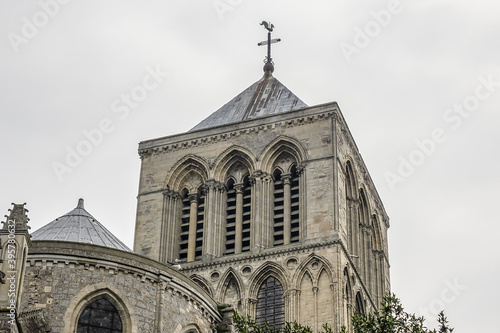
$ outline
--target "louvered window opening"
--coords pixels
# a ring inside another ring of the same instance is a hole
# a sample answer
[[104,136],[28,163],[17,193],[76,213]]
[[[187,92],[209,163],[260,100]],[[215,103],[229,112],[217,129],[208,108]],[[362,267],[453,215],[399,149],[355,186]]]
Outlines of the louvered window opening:
[[273,245],[275,246],[284,245],[284,186],[283,181],[281,178],[281,172],[276,171],[274,175],[274,203],[273,214],[274,212],[273,221]]
[[243,199],[243,215],[242,222],[243,220],[242,235],[242,252],[250,251],[250,241],[251,219],[251,185],[249,181],[247,176],[244,180]]
[[256,321],[259,325],[263,325],[267,321],[271,329],[277,329],[282,328],[285,322],[285,309],[283,293],[283,288],[279,281],[273,277],[269,277],[264,282],[259,289],[257,297],[256,314]]
[[[181,227],[180,240],[179,244],[180,248],[178,258],[182,261],[187,261],[189,242],[189,234],[190,216],[191,204],[190,199],[188,193],[184,193],[186,194],[182,197],[181,220]],[[205,196],[203,193],[198,197],[197,206],[197,214],[195,249],[195,260],[200,260],[202,257],[204,222]]]
[[231,254],[235,253],[235,239],[236,217],[236,191],[234,188],[234,183],[231,179],[227,185],[227,194],[226,217],[226,241],[225,246],[226,244],[225,254]]
[[181,220],[180,248],[179,255],[179,259],[183,261],[187,261],[188,243],[189,232],[190,210],[190,200],[187,192],[182,199]]
[[300,204],[299,181],[299,177],[296,169],[294,165],[291,171],[291,231],[291,243],[299,242],[300,238],[300,222],[299,211]]
[[197,222],[196,227],[196,241],[195,256],[195,260],[201,260],[203,251],[204,224],[205,206],[205,197],[204,193],[201,194],[198,200]]
[[79,318],[77,326],[77,333],[92,333],[96,332],[109,333],[121,333],[123,332],[121,319],[117,309],[109,301],[104,298],[101,298],[91,303],[84,309]]

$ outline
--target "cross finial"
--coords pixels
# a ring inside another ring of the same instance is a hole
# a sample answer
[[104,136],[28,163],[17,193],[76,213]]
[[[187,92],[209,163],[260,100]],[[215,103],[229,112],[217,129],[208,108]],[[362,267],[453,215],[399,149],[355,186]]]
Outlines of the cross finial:
[[278,38],[276,39],[271,39],[271,33],[274,29],[274,25],[269,22],[263,21],[259,25],[263,25],[266,30],[268,30],[268,37],[267,41],[263,41],[257,44],[260,46],[267,45],[267,55],[264,61],[265,63],[264,68],[264,72],[267,73],[272,73],[274,70],[274,63],[272,62],[271,51],[271,44],[276,43],[281,41],[282,40]]

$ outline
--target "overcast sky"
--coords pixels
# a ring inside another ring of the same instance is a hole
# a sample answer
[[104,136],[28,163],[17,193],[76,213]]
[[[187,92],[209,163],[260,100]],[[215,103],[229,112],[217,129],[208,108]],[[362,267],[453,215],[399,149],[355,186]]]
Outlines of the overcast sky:
[[275,76],[309,106],[337,100],[390,217],[389,245],[392,287],[408,311],[429,317],[429,326],[434,327],[436,314],[443,306],[456,332],[497,332],[496,312],[498,308],[500,261],[498,241],[500,230],[498,214],[499,199],[500,87],[500,3],[492,0],[362,1],[261,1],[251,0],[131,1],[5,0],[0,2],[0,150],[0,213],[7,214],[11,202],[27,202],[32,232],[74,208],[81,196],[89,213],[132,248],[140,162],[136,147],[139,141],[185,132],[260,78],[266,49],[255,44],[266,39],[266,31],[258,24],[265,19],[275,24],[274,36],[283,40],[273,48]]

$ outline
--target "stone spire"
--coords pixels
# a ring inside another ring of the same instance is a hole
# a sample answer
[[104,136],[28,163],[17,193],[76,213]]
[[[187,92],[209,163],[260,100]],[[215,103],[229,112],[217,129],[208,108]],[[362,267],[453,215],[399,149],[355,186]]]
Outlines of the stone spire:
[[[19,231],[23,230],[28,231],[30,228],[27,224],[30,219],[27,216],[28,209],[25,208],[26,203],[18,204],[12,203],[13,208],[9,209],[10,214],[4,216],[8,219],[5,222],[1,222],[4,224],[2,229],[5,230],[9,229],[9,224],[15,223],[15,230]],[[9,222],[13,220],[15,222]]]

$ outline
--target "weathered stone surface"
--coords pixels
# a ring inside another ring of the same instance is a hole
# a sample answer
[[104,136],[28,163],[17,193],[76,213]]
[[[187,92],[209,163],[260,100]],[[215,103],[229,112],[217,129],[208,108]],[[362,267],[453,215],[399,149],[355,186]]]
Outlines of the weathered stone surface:
[[[21,307],[25,313],[40,311],[37,316],[25,316],[23,323],[24,327],[32,327],[37,324],[42,325],[38,318],[44,318],[46,324],[54,333],[71,331],[76,323],[83,304],[88,303],[91,299],[101,297],[110,297],[123,307],[117,306],[124,324],[129,326],[132,332],[155,332],[158,327],[164,332],[175,332],[178,326],[183,329],[191,325],[196,325],[201,332],[212,332],[211,327],[219,322],[221,318],[217,311],[216,303],[198,286],[192,281],[168,267],[133,253],[98,246],[66,242],[52,242],[34,241],[30,250],[24,283],[24,292],[22,298]],[[29,329],[25,332],[36,332]]]

